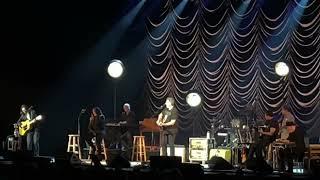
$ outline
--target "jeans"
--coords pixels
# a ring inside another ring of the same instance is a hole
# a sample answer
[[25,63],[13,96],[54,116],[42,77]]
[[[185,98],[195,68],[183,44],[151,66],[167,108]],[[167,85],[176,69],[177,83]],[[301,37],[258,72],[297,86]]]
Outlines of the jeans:
[[170,151],[170,156],[174,156],[175,152],[174,154],[174,145],[175,139],[177,132],[177,130],[173,130],[171,128],[170,130],[166,130],[160,131],[160,134],[161,140],[160,144],[162,148],[162,154],[163,156],[167,156],[167,146],[169,143]]
[[33,151],[33,155],[35,156],[39,156],[39,147],[40,131],[37,129],[33,130],[35,131],[30,131],[27,135],[27,150],[29,151]]

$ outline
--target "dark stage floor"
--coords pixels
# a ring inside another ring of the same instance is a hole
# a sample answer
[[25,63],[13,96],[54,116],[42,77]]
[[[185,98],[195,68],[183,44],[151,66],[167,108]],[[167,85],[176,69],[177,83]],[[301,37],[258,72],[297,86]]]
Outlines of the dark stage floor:
[[[115,159],[107,166],[106,161],[102,161],[98,163],[93,163],[89,160],[83,160],[81,161],[77,159],[56,157],[32,157],[27,158],[23,157],[12,157],[0,156],[0,179],[26,179],[30,178],[35,179],[68,177],[75,178],[95,178],[118,179],[137,179],[141,180],[146,179],[150,180],[155,179],[193,179],[197,180],[218,179],[226,178],[231,179],[281,179],[318,179],[317,175],[312,174],[306,170],[304,174],[300,174],[280,173],[275,171],[269,172],[265,169],[261,169],[257,171],[235,168],[231,170],[225,170],[221,167],[217,168],[210,168],[208,164],[186,163],[177,164],[174,162],[165,161],[149,162],[144,163],[136,162],[130,162],[122,158]],[[319,168],[317,169],[313,169],[315,172],[319,172]]]

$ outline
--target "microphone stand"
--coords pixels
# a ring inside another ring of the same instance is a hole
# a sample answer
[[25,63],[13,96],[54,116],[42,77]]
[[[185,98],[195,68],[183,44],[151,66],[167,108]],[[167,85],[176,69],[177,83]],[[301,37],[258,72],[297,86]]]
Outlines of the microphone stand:
[[77,125],[77,133],[80,137],[80,119],[81,115],[85,112],[85,109],[82,109],[79,114],[78,116]]
[[213,148],[216,148],[216,143],[215,134],[216,132],[215,127],[216,123],[218,123],[222,121],[214,118],[213,118],[211,122],[211,126],[210,139],[214,140],[213,141]]

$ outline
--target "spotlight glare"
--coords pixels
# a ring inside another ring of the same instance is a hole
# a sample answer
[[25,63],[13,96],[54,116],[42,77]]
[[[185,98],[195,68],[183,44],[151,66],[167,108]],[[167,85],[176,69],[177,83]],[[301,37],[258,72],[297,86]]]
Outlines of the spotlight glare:
[[283,62],[279,62],[277,63],[276,63],[275,67],[275,71],[277,75],[282,76],[287,76],[289,72],[289,68],[287,64]]
[[189,93],[186,98],[187,103],[192,107],[194,107],[198,106],[201,102],[201,98],[199,94],[194,92],[190,93]]
[[107,71],[110,77],[111,76],[113,78],[118,78],[123,74],[124,68],[122,62],[119,60],[112,60],[109,65],[107,69]]

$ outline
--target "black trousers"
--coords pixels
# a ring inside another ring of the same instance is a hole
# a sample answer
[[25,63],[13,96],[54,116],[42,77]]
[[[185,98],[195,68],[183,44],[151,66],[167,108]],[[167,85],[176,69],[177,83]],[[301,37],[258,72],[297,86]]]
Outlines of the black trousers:
[[121,145],[123,146],[127,149],[131,149],[133,144],[133,136],[137,136],[139,134],[139,130],[137,129],[129,128],[131,129],[127,129],[120,137],[121,141]]
[[280,171],[285,171],[285,167],[286,163],[288,167],[287,171],[292,173],[293,171],[293,160],[295,160],[302,163],[304,155],[304,151],[296,148],[286,148],[284,149],[280,149],[279,154],[279,165]]
[[[94,134],[90,132],[91,133],[88,133],[85,139],[86,141],[92,149],[93,151],[93,153],[97,150],[97,154],[100,154],[102,151],[102,145],[101,147],[102,139],[106,138],[105,137],[105,134],[103,133],[98,133]],[[95,136],[96,140],[95,144],[92,141],[92,140]],[[94,145],[96,144],[96,146]],[[95,147],[97,146],[97,148]]]
[[252,159],[254,158],[254,154],[256,155],[256,159],[264,159],[263,154],[262,156],[263,151],[266,156],[266,154],[265,150],[267,146],[271,143],[270,139],[266,138],[261,138],[263,139],[259,139],[257,143],[251,144],[249,150],[248,159]]
[[175,129],[166,129],[168,130],[164,130],[160,131],[160,137],[161,141],[160,143],[162,150],[162,154],[163,156],[167,156],[167,147],[169,144],[170,150],[170,156],[174,156],[175,152],[174,154],[174,145],[175,139],[177,132],[177,130]]
[[293,171],[293,152],[291,148],[286,148],[284,149],[280,149],[279,154],[279,170],[281,171],[285,171],[285,166],[287,163],[288,169],[287,171],[292,173]]

